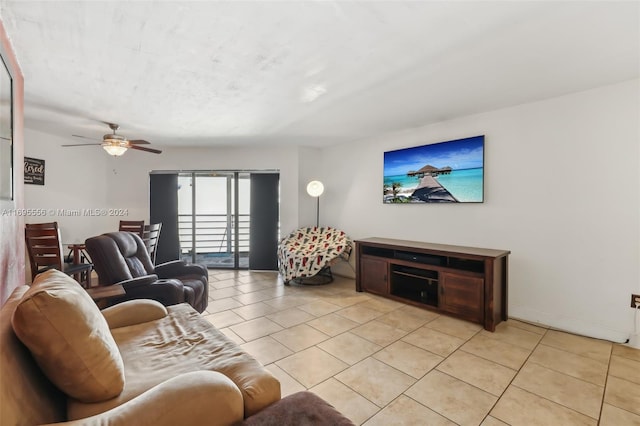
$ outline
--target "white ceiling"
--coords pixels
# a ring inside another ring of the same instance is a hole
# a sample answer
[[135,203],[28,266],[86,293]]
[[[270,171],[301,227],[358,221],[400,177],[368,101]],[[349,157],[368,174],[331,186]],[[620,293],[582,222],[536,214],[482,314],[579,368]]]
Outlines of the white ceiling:
[[263,144],[319,146],[335,144],[456,117],[564,94],[639,77],[640,58],[640,2],[632,2],[400,1],[290,1],[286,2],[162,1],[0,1],[0,14],[25,76],[25,126],[81,142],[71,134],[99,137],[110,130],[99,121],[118,122],[124,136],[149,140],[156,146],[244,145]]

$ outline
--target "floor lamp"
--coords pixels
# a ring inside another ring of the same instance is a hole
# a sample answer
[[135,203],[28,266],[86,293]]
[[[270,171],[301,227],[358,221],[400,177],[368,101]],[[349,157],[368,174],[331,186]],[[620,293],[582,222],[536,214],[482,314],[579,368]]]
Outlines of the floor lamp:
[[312,197],[317,198],[317,208],[316,223],[316,227],[319,227],[319,199],[322,194],[324,190],[324,185],[319,181],[315,180],[310,182],[307,186],[307,193]]

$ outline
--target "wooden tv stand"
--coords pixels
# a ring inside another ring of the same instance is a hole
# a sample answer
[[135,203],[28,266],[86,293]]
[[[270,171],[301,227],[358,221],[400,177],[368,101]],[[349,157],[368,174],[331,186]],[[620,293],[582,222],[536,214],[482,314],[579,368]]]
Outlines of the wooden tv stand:
[[380,238],[369,238],[356,241],[356,290],[369,292],[431,310],[481,324],[486,330],[493,331],[499,322],[507,319],[508,259],[509,251]]

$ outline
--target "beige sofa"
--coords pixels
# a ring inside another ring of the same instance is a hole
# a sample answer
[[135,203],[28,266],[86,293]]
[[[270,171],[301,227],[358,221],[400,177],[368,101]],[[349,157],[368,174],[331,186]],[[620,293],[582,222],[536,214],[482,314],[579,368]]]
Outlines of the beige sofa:
[[280,384],[273,375],[186,304],[165,307],[152,300],[135,300],[116,305],[101,312],[82,288],[74,281],[59,271],[52,270],[39,275],[31,287],[23,286],[16,289],[0,311],[0,425],[33,425],[63,422],[67,424],[162,425],[195,424],[226,425],[241,421],[280,400]]

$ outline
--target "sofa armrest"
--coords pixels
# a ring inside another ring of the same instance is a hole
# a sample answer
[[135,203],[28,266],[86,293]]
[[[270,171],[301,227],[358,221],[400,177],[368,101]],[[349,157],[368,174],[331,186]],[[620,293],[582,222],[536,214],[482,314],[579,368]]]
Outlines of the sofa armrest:
[[174,278],[180,276],[186,276],[190,275],[201,276],[208,276],[208,271],[203,266],[196,264],[189,264],[183,261],[171,261],[173,262],[168,262],[155,266],[154,272],[161,278]]
[[148,299],[138,299],[123,302],[107,308],[101,311],[107,322],[110,329],[118,328],[142,323],[159,319],[167,316],[167,310],[162,304],[156,301]]
[[198,371],[183,374],[168,380],[156,386],[133,399],[117,407],[97,415],[82,419],[58,423],[55,425],[84,426],[93,426],[104,425],[117,426],[136,425],[171,426],[183,424],[204,425],[229,425],[241,421],[244,415],[243,406],[243,400],[240,391],[230,379],[218,372],[206,371]]

